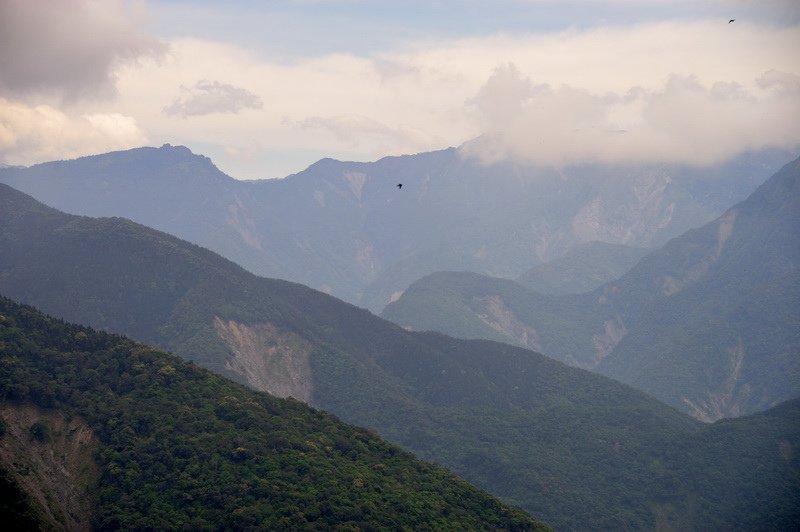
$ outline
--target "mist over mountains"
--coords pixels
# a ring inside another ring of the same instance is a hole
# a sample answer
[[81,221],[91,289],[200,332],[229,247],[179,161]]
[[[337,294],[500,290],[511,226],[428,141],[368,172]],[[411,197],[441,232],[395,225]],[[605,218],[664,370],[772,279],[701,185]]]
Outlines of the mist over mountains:
[[594,241],[576,245],[562,256],[535,266],[520,275],[516,280],[533,291],[545,294],[575,294],[588,292],[610,281],[617,279],[629,270],[643,257],[648,253],[648,249],[644,248]]
[[[0,171],[0,181],[29,191],[39,200],[82,215],[65,214],[7,185],[0,185],[0,293],[62,318],[150,343],[235,381],[279,397],[292,397],[371,430],[560,529],[757,528],[764,523],[792,523],[797,515],[797,431],[798,363],[798,160],[771,176],[782,154],[759,152],[711,169],[668,167],[580,167],[557,172],[502,163],[481,166],[453,149],[359,164],[324,159],[298,174],[277,181],[241,182],[222,174],[209,160],[181,147],[162,146]],[[487,340],[463,340],[433,332],[412,332],[322,292],[331,292],[379,310],[401,326]],[[545,287],[546,295],[521,285]],[[744,416],[703,425],[725,416]],[[142,219],[144,226],[119,216]]]
[[399,300],[386,308],[382,316],[417,330],[436,330],[462,337],[481,337],[521,344],[577,366],[597,370],[647,392],[681,410],[706,420],[755,412],[800,394],[800,232],[800,158],[786,165],[744,201],[730,208],[719,219],[683,234],[645,256],[625,275],[585,294],[558,296],[538,294],[515,282],[465,273],[441,273],[424,278],[410,287]]
[[577,244],[594,241],[650,248],[712,219],[751,192],[789,158],[780,151],[756,152],[707,169],[672,165],[575,166],[558,170],[508,163],[483,164],[453,149],[400,157],[388,157],[372,163],[351,163],[325,159],[286,179],[251,182],[236,181],[219,171],[207,158],[192,154],[187,148],[164,145],[19,168],[0,168],[0,180],[66,212],[94,216],[122,216],[210,248],[257,274],[300,282],[378,312],[414,281],[427,274],[451,268],[513,279],[540,262],[561,256]]

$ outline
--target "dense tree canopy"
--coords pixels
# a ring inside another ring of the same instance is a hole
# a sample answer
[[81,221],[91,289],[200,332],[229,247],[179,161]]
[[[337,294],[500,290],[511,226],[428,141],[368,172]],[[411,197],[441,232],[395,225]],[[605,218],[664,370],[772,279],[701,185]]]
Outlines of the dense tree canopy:
[[[105,529],[301,529],[305,528],[482,529],[532,529],[540,526],[520,510],[510,508],[444,470],[422,462],[363,429],[354,428],[296,401],[277,399],[251,390],[174,357],[131,340],[47,318],[32,309],[1,299],[0,304],[0,397],[3,401],[26,402],[85,418],[101,442],[98,460],[102,471],[96,490],[95,526]],[[7,502],[3,515],[29,515],[25,508],[12,508]],[[44,427],[33,428],[32,437],[46,438]],[[14,482],[3,482],[0,486],[6,492],[14,489]]]

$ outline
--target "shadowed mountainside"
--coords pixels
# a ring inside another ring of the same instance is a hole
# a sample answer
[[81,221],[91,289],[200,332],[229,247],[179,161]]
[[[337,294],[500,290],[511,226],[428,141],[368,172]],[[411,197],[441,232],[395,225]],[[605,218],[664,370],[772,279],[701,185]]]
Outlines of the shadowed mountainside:
[[586,295],[551,296],[535,293],[515,282],[466,273],[442,273],[429,276],[412,285],[399,300],[387,307],[382,316],[416,330],[435,330],[465,338],[482,337],[524,345],[571,364],[602,372],[654,395],[668,404],[706,420],[755,412],[800,395],[800,223],[800,159],[785,166],[747,198],[714,221],[690,231],[645,256],[627,274]]
[[595,241],[578,245],[562,256],[533,267],[518,277],[516,281],[533,291],[545,294],[576,294],[588,292],[620,277],[633,267],[638,261],[648,253],[648,249]]
[[[94,219],[67,215],[51,209],[6,186],[0,187],[0,290],[59,316],[130,335],[174,351],[182,357],[270,392],[302,397],[350,422],[377,429],[384,437],[449,468],[480,487],[521,506],[547,522],[564,529],[650,527],[680,522],[684,528],[700,528],[709,521],[731,528],[791,517],[797,508],[784,494],[796,479],[796,462],[785,462],[777,450],[782,440],[795,447],[797,439],[783,421],[751,433],[743,420],[746,439],[721,441],[712,436],[718,425],[707,427],[624,385],[557,362],[533,352],[493,342],[460,340],[433,333],[411,333],[358,308],[301,285],[258,277],[206,250],[120,218]],[[713,470],[691,457],[719,453]],[[715,494],[750,494],[737,500],[736,509]],[[750,470],[727,458],[751,455]],[[759,464],[770,473],[752,478],[752,463]],[[685,446],[696,439],[704,447]]]

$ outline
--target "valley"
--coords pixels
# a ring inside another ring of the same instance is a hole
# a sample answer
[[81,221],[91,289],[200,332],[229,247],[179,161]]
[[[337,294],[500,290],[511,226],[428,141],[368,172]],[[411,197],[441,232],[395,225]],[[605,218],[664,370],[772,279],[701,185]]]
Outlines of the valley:
[[705,421],[757,412],[800,394],[800,339],[797,326],[800,320],[800,241],[796,227],[800,227],[800,161],[795,160],[780,170],[746,200],[734,206],[716,220],[675,238],[646,255],[629,272],[588,293],[556,296],[537,293],[516,282],[464,272],[440,273],[421,279],[384,310],[383,316],[413,330],[436,330],[459,337],[492,339],[532,347],[571,365],[591,369],[627,383]]
[[251,0],[0,0],[0,524],[17,531],[182,531],[791,532],[800,525],[800,2],[553,0],[437,1]]
[[[414,452],[418,457],[444,465],[467,480],[560,529],[618,526],[650,529],[662,520],[687,519],[696,525],[704,520],[753,519],[763,514],[748,505],[734,512],[691,488],[698,482],[711,483],[716,489],[768,494],[792,481],[794,466],[778,469],[754,482],[734,457],[754,452],[765,461],[784,460],[776,450],[784,440],[795,447],[794,423],[766,429],[760,417],[742,418],[744,438],[728,441],[724,455],[732,458],[709,469],[699,466],[686,469],[688,454],[716,453],[714,438],[700,447],[685,447],[686,441],[706,442],[704,434],[717,431],[625,385],[552,360],[534,352],[493,342],[460,340],[434,333],[410,333],[361,309],[302,285],[258,277],[207,250],[120,218],[86,218],[63,214],[5,186],[2,190],[2,293],[37,306],[54,315],[155,344],[197,364],[256,388],[269,390],[272,382],[281,381],[286,396],[307,395],[309,403],[349,422],[375,429],[381,436]],[[778,499],[781,515],[791,516],[794,507],[788,500]],[[703,502],[703,512],[690,512],[699,496]],[[746,499],[763,508],[763,496]],[[536,333],[546,343],[548,327]],[[724,480],[716,473],[729,471]]]

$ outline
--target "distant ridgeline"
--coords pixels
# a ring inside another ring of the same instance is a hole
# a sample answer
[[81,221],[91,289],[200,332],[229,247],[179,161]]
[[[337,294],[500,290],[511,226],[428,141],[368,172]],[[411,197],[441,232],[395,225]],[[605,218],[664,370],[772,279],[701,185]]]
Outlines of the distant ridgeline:
[[[383,437],[447,468],[559,529],[726,529],[789,528],[800,519],[798,498],[800,471],[798,402],[791,402],[754,416],[706,425],[628,386],[561,363],[525,349],[482,340],[461,340],[434,333],[413,333],[351,305],[299,284],[257,277],[205,249],[120,218],[87,219],[58,212],[9,187],[0,184],[0,292],[54,315],[146,341],[262,391],[301,399],[353,423],[377,430]],[[148,455],[159,456],[162,436],[151,437],[159,406],[134,407],[149,397],[166,400],[177,416],[164,423],[191,424],[197,408],[201,425],[231,430],[231,440],[209,435],[198,438],[230,453],[233,479],[250,459],[258,463],[260,433],[238,436],[238,429],[260,431],[261,406],[291,405],[289,417],[265,418],[281,429],[266,428],[269,445],[305,453],[349,452],[367,445],[364,433],[339,447],[325,435],[342,433],[345,428],[321,428],[295,446],[281,443],[294,430],[289,418],[330,419],[295,403],[284,403],[249,392],[140,346],[126,343],[141,361],[97,363],[112,366],[110,379],[87,363],[74,369],[79,378],[86,378],[102,399],[80,416],[102,442],[105,434],[144,442]],[[48,387],[28,387],[27,396],[60,398],[56,390],[73,389],[79,402],[84,385],[61,387],[60,379],[72,379],[72,370],[64,368],[47,378]],[[226,389],[211,408],[184,390],[183,375],[198,375],[204,386]],[[103,454],[134,486],[148,461]],[[95,424],[95,417],[125,399],[136,414],[110,416],[119,420]],[[166,435],[173,463],[182,464],[190,443]],[[361,469],[344,480],[344,487],[375,486]],[[265,487],[255,480],[222,491],[238,495]],[[140,377],[149,390],[129,400],[123,392]],[[71,360],[39,349],[48,365]],[[191,486],[192,474],[173,478],[173,486]],[[29,367],[28,359],[19,358],[5,368]],[[195,494],[183,502],[190,506],[207,495]],[[168,400],[162,396],[158,383],[169,384]],[[398,506],[415,515],[416,502]],[[310,507],[325,497],[316,491]],[[209,481],[225,487],[228,477]],[[217,463],[204,454],[201,463]],[[82,330],[70,329],[74,341]],[[121,423],[131,430],[111,430]],[[383,470],[372,462],[365,469]]]
[[165,145],[160,148],[141,148],[20,168],[0,168],[0,180],[59,210],[87,216],[122,216],[211,249],[256,274],[299,282],[378,312],[409,285],[425,275],[443,270],[465,270],[513,279],[540,262],[559,257],[579,243],[595,241],[651,248],[719,216],[726,208],[744,198],[791,157],[789,153],[761,151],[704,169],[674,165],[587,165],[556,169],[509,163],[484,164],[454,148],[363,163],[324,159],[287,178],[245,182],[226,176],[206,157],[193,154],[185,147]]
[[0,518],[17,529],[79,529],[84,528],[141,530],[196,529],[313,529],[520,530],[546,529],[521,511],[507,506],[441,468],[422,462],[364,429],[357,429],[296,401],[279,399],[251,390],[140,343],[46,317],[35,310],[0,297],[0,495]]

